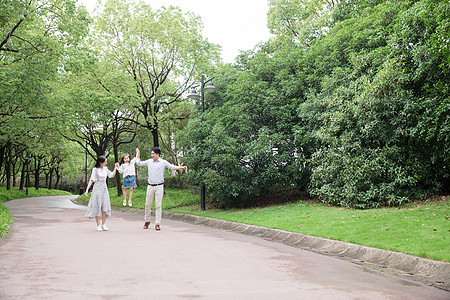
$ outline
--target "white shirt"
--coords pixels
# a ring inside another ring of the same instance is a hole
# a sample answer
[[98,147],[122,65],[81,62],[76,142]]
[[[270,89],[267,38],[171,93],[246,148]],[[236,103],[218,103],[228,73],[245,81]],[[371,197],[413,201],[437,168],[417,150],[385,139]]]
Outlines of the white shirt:
[[135,157],[128,163],[121,164],[120,167],[116,169],[122,174],[124,178],[128,176],[135,176],[135,164],[136,162],[140,162],[140,159],[136,157]]
[[164,183],[164,172],[165,168],[171,169],[172,171],[176,167],[165,160],[160,158],[156,161],[152,159],[150,159],[145,161],[137,162],[136,165],[139,166],[147,166],[148,168],[148,183],[151,184],[157,184]]
[[106,182],[106,177],[112,178],[113,176],[113,172],[110,171],[107,167],[99,168],[94,167],[92,170],[90,180],[94,181],[95,182]]

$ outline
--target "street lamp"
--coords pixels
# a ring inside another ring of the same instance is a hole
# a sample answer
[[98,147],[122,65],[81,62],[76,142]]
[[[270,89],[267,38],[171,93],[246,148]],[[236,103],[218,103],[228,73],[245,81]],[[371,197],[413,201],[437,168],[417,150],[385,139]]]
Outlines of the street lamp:
[[[201,84],[194,87],[190,94],[189,93],[188,98],[195,100],[198,100],[201,96],[201,111],[203,114],[204,110],[204,91],[210,92],[214,92],[216,88],[215,87],[212,81],[215,77],[213,77],[205,81],[205,75],[201,75]],[[199,86],[201,87],[201,95],[199,95],[195,89],[195,88]],[[209,85],[205,87],[206,83]]]
[[[201,85],[200,83],[201,91],[201,95],[198,95],[197,91],[195,89],[196,85],[188,96],[188,98],[195,100],[198,100],[201,96],[201,113],[204,113],[204,92],[205,90],[209,92],[214,92],[216,88],[215,87],[212,81],[215,77],[213,77],[205,81],[205,75],[201,75]],[[205,204],[205,185],[206,184],[202,183],[201,188],[201,210],[205,210],[206,205]],[[208,84],[205,88],[205,86],[208,82]]]

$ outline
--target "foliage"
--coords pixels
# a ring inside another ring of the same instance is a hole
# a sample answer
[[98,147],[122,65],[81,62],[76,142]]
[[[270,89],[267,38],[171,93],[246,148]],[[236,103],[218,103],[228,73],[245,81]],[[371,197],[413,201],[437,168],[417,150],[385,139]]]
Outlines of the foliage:
[[12,223],[13,223],[13,219],[11,214],[3,204],[0,204],[0,238],[4,238],[3,237],[8,235],[9,229]]
[[33,156],[34,160],[35,185],[39,186],[39,174],[43,172],[45,167],[52,174],[58,166],[61,161],[60,155],[56,149],[60,146],[53,137],[50,141],[49,136],[57,136],[54,118],[63,112],[64,108],[55,96],[55,88],[54,83],[62,67],[61,62],[63,57],[78,45],[88,32],[89,17],[85,9],[76,6],[75,2],[71,0],[57,1],[13,1],[2,1],[2,15],[0,19],[0,92],[2,96],[0,103],[0,166],[2,181],[6,181],[8,189],[12,180],[21,169],[21,184],[23,186],[25,158],[26,154]]
[[193,86],[201,71],[209,69],[208,64],[218,61],[218,47],[204,39],[201,34],[202,26],[200,18],[191,13],[183,14],[178,7],[163,7],[155,11],[148,5],[141,1],[133,3],[122,0],[108,0],[101,13],[96,19],[94,35],[95,46],[99,51],[104,53],[103,58],[129,77],[128,91],[134,91],[137,102],[131,103],[135,110],[139,112],[140,118],[135,122],[152,133],[154,147],[159,145],[159,135],[160,115],[175,102],[183,101],[182,95]]
[[190,120],[184,138],[186,159],[191,166],[190,180],[195,184],[206,183],[209,203],[223,207],[240,207],[275,184],[296,185],[301,188],[308,187],[309,192],[327,203],[358,208],[368,208],[400,204],[432,194],[444,192],[450,185],[449,158],[449,100],[448,43],[444,36],[448,26],[448,3],[428,0],[391,2],[366,0],[331,2],[321,11],[312,9],[322,1],[279,0],[270,2],[269,25],[276,39],[249,51],[241,53],[233,70],[228,66],[221,69],[219,75],[229,80],[218,83],[220,98],[212,97],[212,103],[205,114]]
[[[224,95],[218,103],[214,96],[207,112],[195,119],[191,119],[184,133],[183,140],[185,158],[192,171],[187,175],[193,184],[206,183],[209,202],[222,207],[244,206],[249,199],[256,196],[274,184],[301,184],[301,175],[306,171],[300,162],[308,150],[296,147],[293,137],[293,131],[298,121],[295,110],[298,104],[299,88],[301,80],[296,78],[294,61],[285,61],[282,57],[284,53],[275,53],[272,59],[270,54],[261,52],[249,61],[249,70],[243,71],[236,69],[224,68],[216,83],[219,95]],[[226,80],[233,75],[234,81]]]
[[[312,157],[311,193],[328,203],[361,208],[367,208],[388,205],[399,205],[413,198],[420,199],[429,194],[438,193],[449,183],[448,160],[448,128],[448,89],[442,80],[449,82],[449,77],[441,70],[442,58],[426,54],[431,36],[435,34],[436,22],[431,22],[432,14],[420,14],[424,9],[433,11],[433,4],[427,1],[421,1],[407,8],[402,4],[380,4],[338,24],[322,42],[330,49],[340,52],[339,57],[332,58],[332,62],[328,61],[326,67],[336,65],[330,74],[323,79],[321,91],[310,95],[307,102],[299,108],[299,113],[308,123],[313,136],[323,145]],[[363,34],[355,35],[355,24],[360,24]],[[317,60],[323,60],[330,55],[320,51]]]
[[[155,11],[141,1],[108,0],[98,11],[90,37],[86,38],[91,18],[71,1],[3,1],[0,8],[8,14],[0,17],[0,181],[15,185],[18,175],[22,186],[26,167],[30,168],[37,188],[42,175],[51,183],[54,175],[60,181],[63,165],[78,164],[63,171],[71,175],[84,169],[83,148],[90,149],[91,158],[112,152],[116,161],[124,152],[133,153],[137,146],[147,158],[153,145],[161,145],[165,159],[190,166],[184,182],[190,187],[206,183],[208,204],[226,208],[244,206],[275,186],[296,186],[327,203],[349,207],[368,208],[402,204],[411,200],[448,192],[450,185],[450,99],[449,44],[448,36],[450,9],[448,1],[420,0],[389,1],[373,0],[269,0],[268,27],[275,37],[239,54],[235,64],[217,64],[220,47],[203,39],[201,18],[191,13],[183,14],[178,7],[164,7]],[[206,113],[200,114],[200,103],[185,101],[185,93],[198,83],[200,73],[214,76],[217,92],[206,96]],[[75,176],[70,185],[77,185],[82,175]],[[58,139],[60,134],[80,145]],[[24,158],[27,153],[33,156],[31,161]]]
[[332,21],[331,14],[333,10],[338,4],[340,0],[269,0],[268,25],[271,33],[275,35],[275,42],[283,46],[295,44],[307,47],[311,45],[314,41],[322,38],[327,32]]

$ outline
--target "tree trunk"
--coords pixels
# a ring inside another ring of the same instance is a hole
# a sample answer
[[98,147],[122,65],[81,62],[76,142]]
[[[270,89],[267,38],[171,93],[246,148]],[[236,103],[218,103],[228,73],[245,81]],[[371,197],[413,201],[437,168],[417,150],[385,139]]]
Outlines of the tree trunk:
[[[118,196],[122,196],[123,194],[121,184],[121,178],[119,173],[117,171],[116,176],[116,185]],[[117,140],[114,140],[113,143],[113,148],[115,161],[114,163],[119,161],[118,146]]]
[[3,165],[5,153],[5,147],[0,147],[0,172],[1,170]]
[[135,173],[135,179],[137,187],[139,187],[139,172],[138,168],[136,168]]
[[21,173],[20,180],[19,190],[23,190],[25,181],[26,171],[26,163],[23,163],[22,165],[22,169]]
[[56,177],[56,181],[54,187],[54,189],[58,189],[58,185],[60,180],[61,175],[60,174],[59,168],[60,167],[56,168],[56,173],[55,171],[56,175],[55,173]]
[[49,179],[48,186],[47,184],[48,189],[52,190],[50,189],[52,189],[52,185],[53,173],[54,168],[50,168],[49,171],[49,176],[48,174]]
[[158,131],[157,127],[155,127],[151,130],[153,137],[153,147],[159,147],[159,138]]
[[12,187],[15,187],[16,185],[16,174],[17,176],[16,168],[17,160],[13,161],[11,158],[11,162],[12,178]]
[[41,161],[40,162],[40,157],[35,157],[35,188],[37,191],[39,188],[39,177]]
[[11,186],[11,146],[9,143],[7,146],[6,153],[6,157],[5,161],[6,165],[5,164],[6,182],[6,189],[9,190],[10,190]]

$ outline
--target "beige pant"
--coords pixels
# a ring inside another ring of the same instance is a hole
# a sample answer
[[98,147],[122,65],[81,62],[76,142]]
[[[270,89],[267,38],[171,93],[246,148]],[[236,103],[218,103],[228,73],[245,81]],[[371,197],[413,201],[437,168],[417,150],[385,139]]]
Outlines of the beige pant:
[[150,222],[151,211],[151,207],[153,202],[154,197],[155,199],[155,203],[156,211],[155,213],[156,217],[155,224],[160,224],[161,222],[162,208],[162,200],[164,192],[164,185],[152,186],[148,185],[147,190],[146,198],[145,211],[145,222]]

